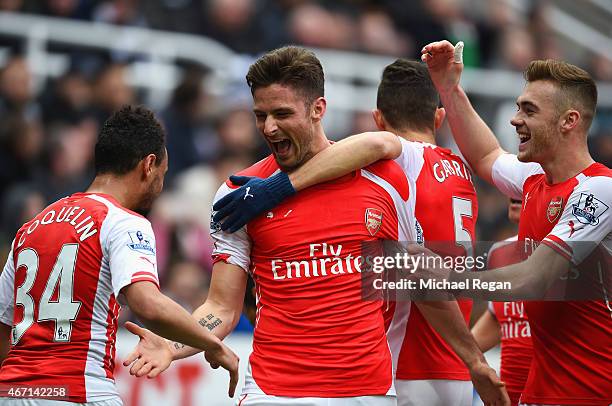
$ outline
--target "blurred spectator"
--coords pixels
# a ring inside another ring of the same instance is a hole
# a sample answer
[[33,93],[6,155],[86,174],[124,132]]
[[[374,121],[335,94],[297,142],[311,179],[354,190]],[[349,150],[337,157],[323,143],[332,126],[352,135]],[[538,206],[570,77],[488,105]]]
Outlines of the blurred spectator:
[[612,82],[612,59],[602,55],[597,55],[592,57],[591,62],[591,71],[595,79],[598,80]]
[[33,120],[29,121],[24,119],[20,114],[15,113],[11,114],[4,114],[1,122],[0,120],[0,201],[7,193],[7,189],[14,184],[20,183],[32,182],[39,178],[43,170],[40,164],[40,158],[42,154],[44,143],[43,132],[39,122]]
[[131,26],[147,26],[146,20],[140,9],[140,0],[112,0],[110,1],[105,1],[95,8],[93,15],[94,20],[111,24]]
[[170,104],[161,116],[167,132],[167,146],[169,157],[169,167],[167,178],[170,183],[176,175],[184,170],[201,162],[206,163],[212,161],[218,153],[220,148],[220,141],[206,122],[206,95],[203,88],[204,73],[199,70],[192,69],[185,73],[184,77],[174,90]]
[[25,118],[32,119],[38,117],[39,113],[39,107],[34,97],[31,72],[24,57],[16,56],[9,60],[0,72],[0,114],[6,114],[15,113],[23,115]]
[[264,34],[262,27],[258,24],[259,20],[254,18],[256,11],[256,0],[208,0],[202,3],[205,3],[204,13],[206,20],[202,27],[202,33],[227,45],[236,52],[254,54],[263,50]]
[[5,246],[11,242],[19,228],[46,207],[46,200],[36,185],[29,183],[22,183],[14,186],[10,189],[0,207],[2,210],[0,218],[1,231],[0,234],[0,246]]
[[136,98],[134,89],[129,86],[126,81],[126,66],[121,64],[110,64],[102,69],[94,83],[93,94],[94,106],[97,111],[97,117],[100,125],[115,111],[124,105],[134,103]]
[[409,40],[408,36],[400,36],[396,30],[395,25],[388,14],[383,9],[371,9],[361,14],[358,23],[359,39],[361,51],[369,53],[399,56],[413,54],[414,50],[414,44]]
[[267,147],[263,142],[261,137],[258,133],[255,125],[253,113],[244,106],[229,107],[219,119],[216,128],[219,139],[224,149],[251,157],[252,162],[258,160],[266,156],[270,153]]
[[160,0],[156,1],[145,1],[141,2],[142,9],[146,19],[152,28],[195,34],[201,31],[204,24],[204,18],[201,1],[199,0]]
[[291,42],[313,47],[317,47],[339,49],[350,49],[354,48],[355,24],[349,17],[339,12],[332,12],[313,2],[301,4],[293,8],[288,18],[287,26],[290,34]]
[[81,73],[77,71],[69,71],[53,83],[51,89],[43,100],[43,120],[48,125],[57,122],[65,122],[74,123],[78,122],[87,116],[93,114],[92,108],[93,94],[91,85]]
[[534,39],[524,27],[517,25],[503,28],[503,31],[498,48],[500,52],[495,67],[522,72],[532,59],[536,59],[536,51]]
[[85,120],[75,125],[63,124],[57,124],[49,130],[49,169],[41,185],[41,189],[49,202],[53,201],[81,190],[85,190],[93,179],[93,153],[97,135],[98,126],[94,120]]
[[31,13],[35,13],[55,17],[79,19],[90,19],[93,4],[96,0],[26,0],[25,10]]
[[23,6],[23,0],[0,0],[0,11],[3,11],[12,12],[21,10]]
[[162,284],[165,288],[165,293],[184,307],[191,313],[202,304],[206,299],[208,292],[208,287],[210,280],[210,273],[201,268],[198,264],[187,261],[179,261],[170,266],[165,275],[165,282]]

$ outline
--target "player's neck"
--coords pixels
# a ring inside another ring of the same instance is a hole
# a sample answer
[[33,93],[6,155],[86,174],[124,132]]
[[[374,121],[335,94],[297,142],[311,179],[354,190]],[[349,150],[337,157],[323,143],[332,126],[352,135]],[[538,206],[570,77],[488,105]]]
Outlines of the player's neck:
[[586,148],[579,148],[575,149],[568,149],[566,153],[556,154],[551,161],[540,164],[544,170],[546,175],[546,179],[549,184],[558,184],[576,176],[578,174],[583,171],[595,162]]
[[96,176],[92,183],[88,188],[86,192],[89,193],[103,193],[111,196],[123,207],[129,209],[133,209],[134,203],[132,197],[134,194],[133,188],[130,187],[130,183],[113,175],[109,175],[105,174]]
[[330,141],[326,136],[322,128],[318,128],[316,131],[316,135],[313,138],[310,144],[310,148],[302,164],[306,162],[323,150],[331,145]]
[[396,131],[395,130],[391,132],[393,132],[397,135],[409,141],[423,142],[431,144],[436,145],[436,141],[434,133],[429,131],[418,131],[414,130]]

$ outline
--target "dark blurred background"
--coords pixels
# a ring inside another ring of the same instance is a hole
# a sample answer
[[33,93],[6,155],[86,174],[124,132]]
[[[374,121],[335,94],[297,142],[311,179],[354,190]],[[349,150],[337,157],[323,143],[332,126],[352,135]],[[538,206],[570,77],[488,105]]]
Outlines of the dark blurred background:
[[[523,87],[521,72],[532,58],[561,58],[587,69],[598,80],[600,95],[599,111],[589,138],[596,159],[610,166],[612,159],[612,48],[611,34],[612,2],[606,0],[560,1],[413,0],[345,1],[271,0],[0,0],[0,252],[4,258],[16,230],[51,201],[86,188],[92,179],[92,152],[101,124],[110,113],[125,103],[143,103],[155,109],[167,129],[170,165],[166,188],[149,215],[157,238],[159,271],[164,291],[191,310],[205,300],[210,277],[212,244],[208,232],[210,203],[218,186],[227,176],[269,154],[256,131],[250,105],[252,100],[243,78],[250,63],[262,52],[290,43],[312,47],[321,58],[327,76],[326,89],[330,109],[324,121],[329,138],[337,139],[375,127],[369,111],[375,104],[375,89],[383,67],[397,57],[418,58],[423,45],[439,39],[464,40],[466,72],[462,81],[478,111],[497,134],[504,147],[512,152],[518,145],[509,121],[515,110],[514,100]],[[477,239],[498,240],[513,235],[517,229],[506,220],[507,200],[496,191],[478,181],[479,214]],[[439,133],[439,144],[455,149],[447,127]]]

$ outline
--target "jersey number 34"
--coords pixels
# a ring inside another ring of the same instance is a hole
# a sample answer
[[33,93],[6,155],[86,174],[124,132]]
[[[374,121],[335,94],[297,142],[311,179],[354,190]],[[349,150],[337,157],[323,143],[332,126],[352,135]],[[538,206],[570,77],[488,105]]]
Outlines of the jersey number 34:
[[[39,301],[37,322],[54,321],[54,342],[70,342],[72,328],[72,322],[76,320],[81,306],[81,302],[73,300],[74,273],[79,246],[78,244],[66,244],[62,246]],[[13,327],[12,338],[12,344],[16,345],[24,334],[34,323],[35,305],[34,298],[30,295],[30,291],[35,284],[39,268],[39,257],[37,251],[31,248],[26,248],[18,254],[16,268],[26,267],[26,275],[24,283],[16,289],[15,305],[23,307],[23,319]],[[53,294],[57,291],[57,297],[53,299]]]

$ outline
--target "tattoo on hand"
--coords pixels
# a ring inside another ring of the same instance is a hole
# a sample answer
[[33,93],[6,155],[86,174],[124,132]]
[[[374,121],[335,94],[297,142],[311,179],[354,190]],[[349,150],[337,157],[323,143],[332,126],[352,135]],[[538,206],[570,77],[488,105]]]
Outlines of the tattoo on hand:
[[199,324],[211,331],[215,328],[222,324],[222,320],[219,318],[215,318],[215,317],[212,313],[207,315],[199,320]]
[[185,345],[184,344],[175,342],[174,345],[175,349],[179,350],[185,347]]

